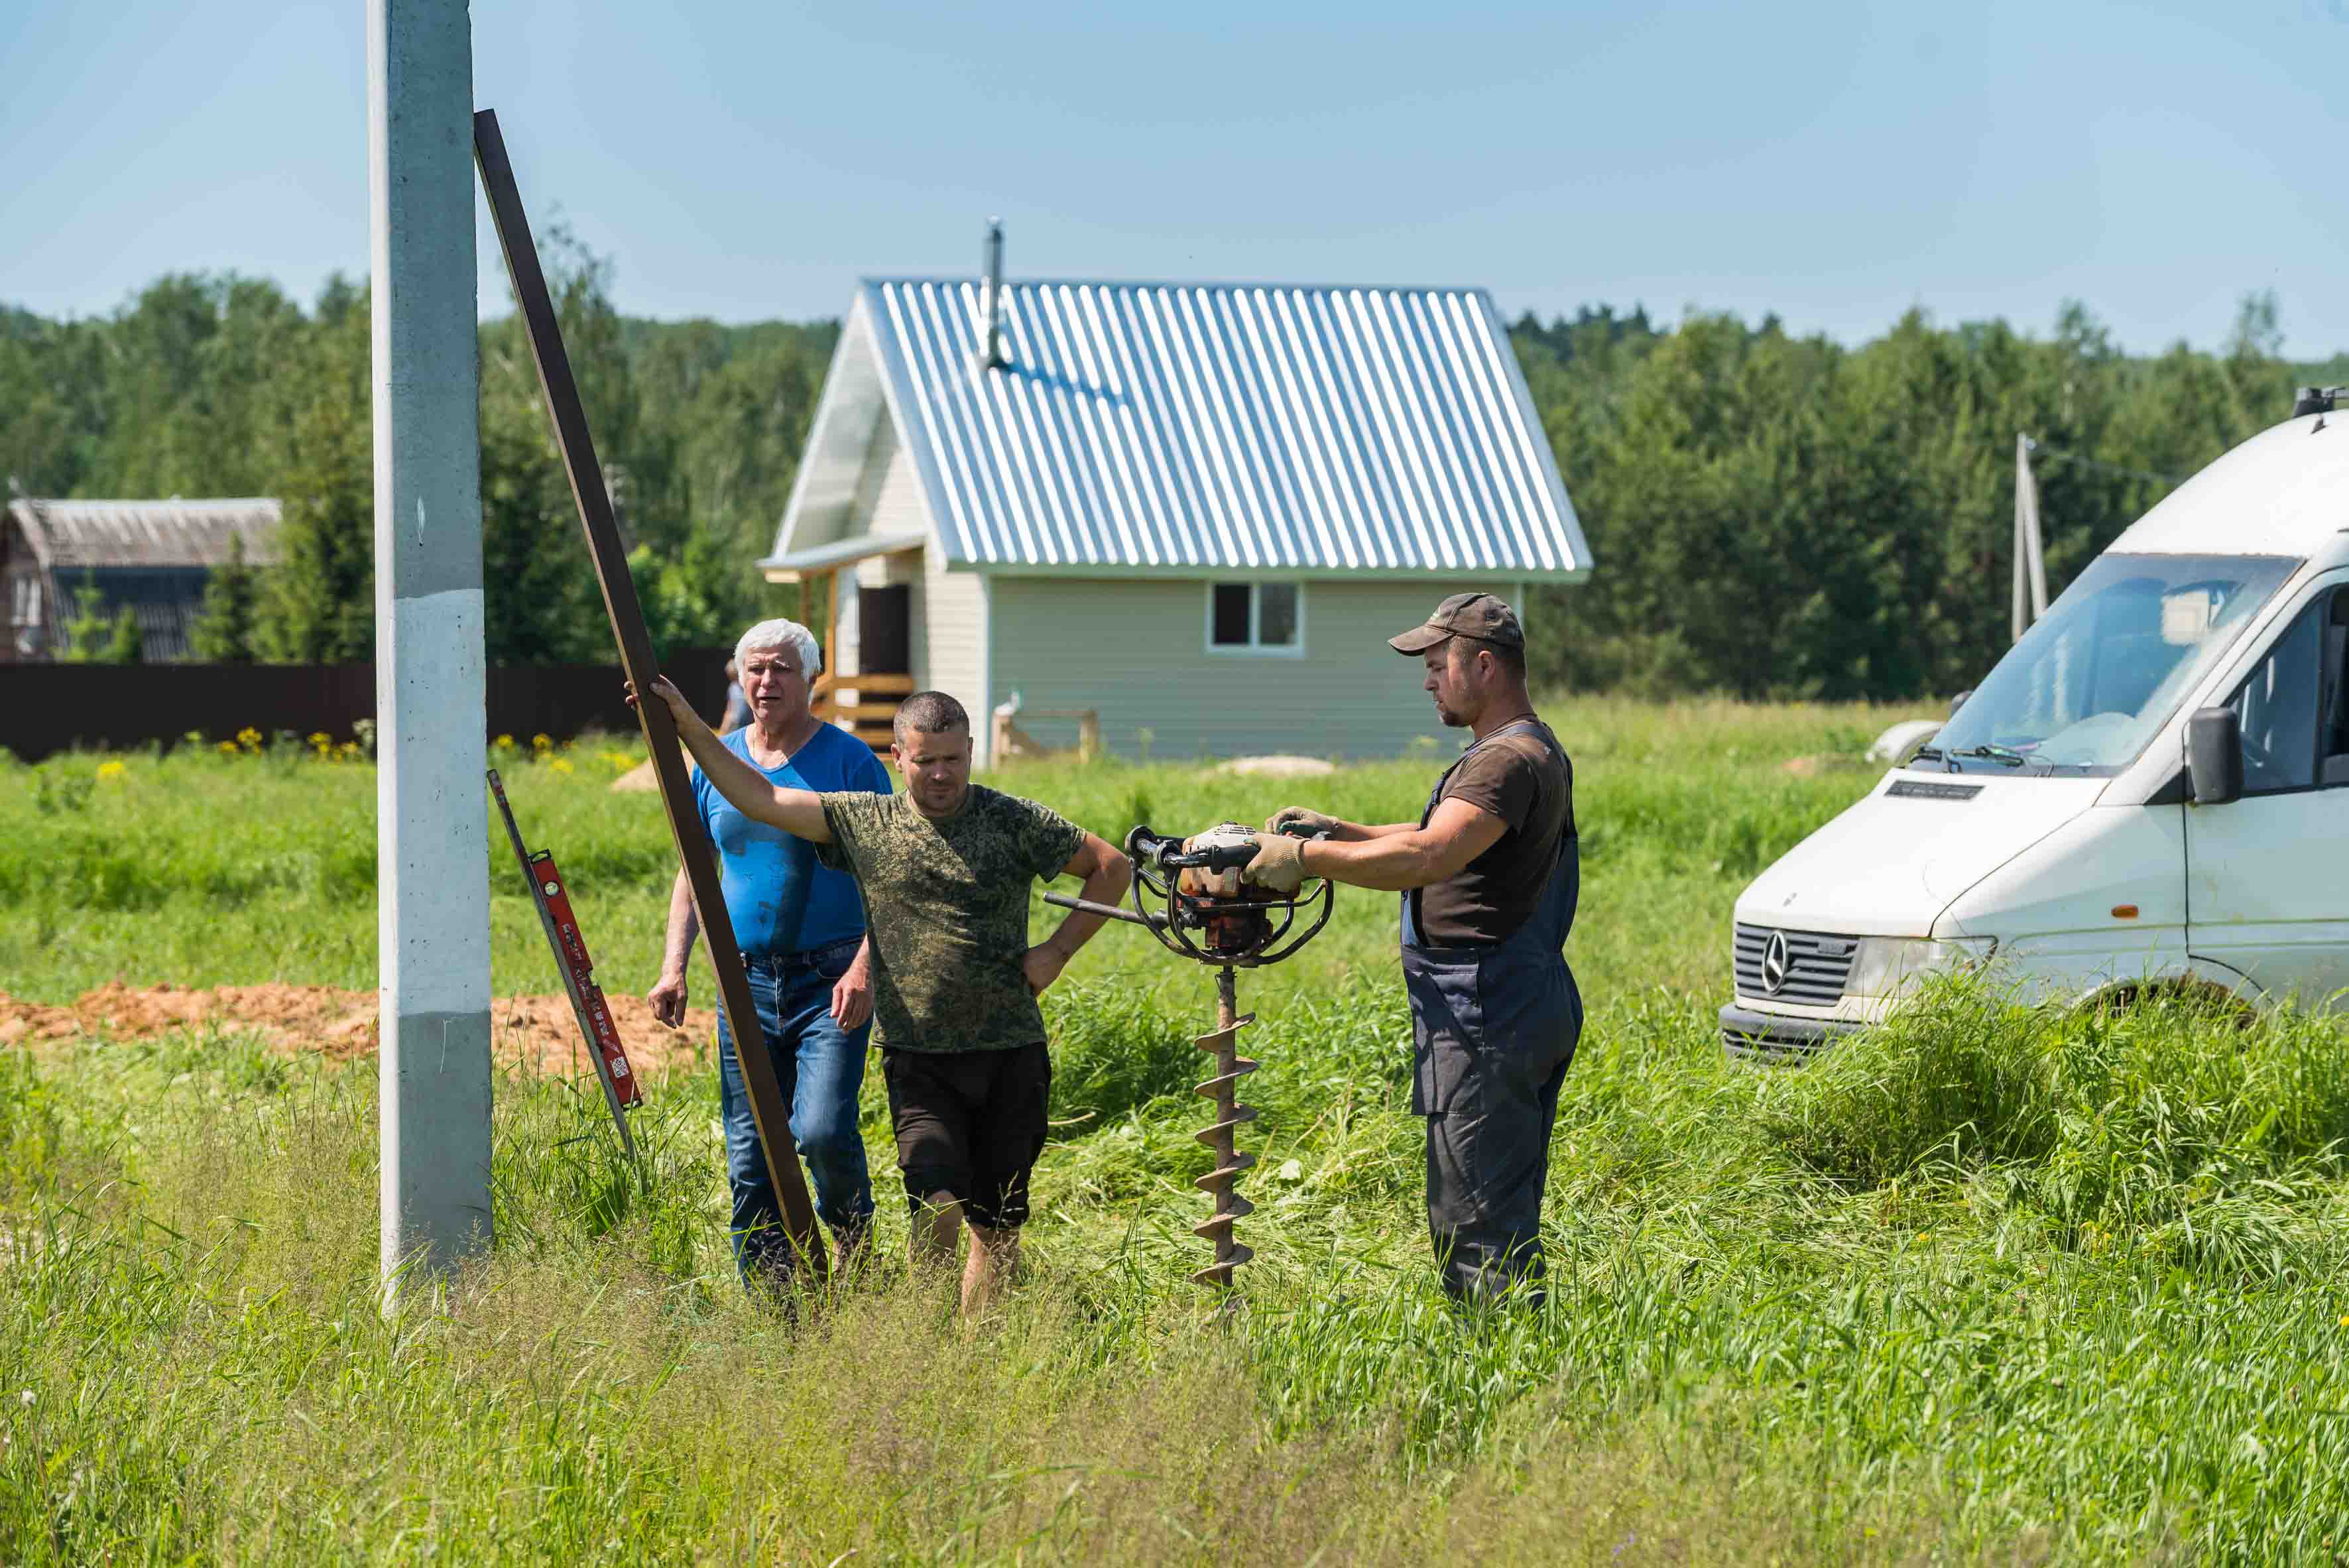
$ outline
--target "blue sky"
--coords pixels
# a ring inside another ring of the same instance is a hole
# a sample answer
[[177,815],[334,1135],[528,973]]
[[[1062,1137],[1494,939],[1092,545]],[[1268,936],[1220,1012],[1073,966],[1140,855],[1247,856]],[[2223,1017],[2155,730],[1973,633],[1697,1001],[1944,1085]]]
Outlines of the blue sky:
[[[975,271],[984,218],[1002,214],[1015,275],[1477,284],[1510,313],[1639,301],[1670,319],[1695,304],[1861,341],[1917,304],[1944,323],[1998,315],[2044,334],[2064,298],[2084,299],[2130,348],[2220,342],[2245,290],[2275,289],[2291,354],[2349,349],[2349,183],[2341,171],[2349,110],[2349,0],[2169,4],[1402,5],[1377,3],[914,5],[481,0],[475,6],[476,100],[498,108],[534,219],[560,211],[614,265],[616,299],[631,314],[742,320],[837,315],[862,273]],[[363,0],[229,7],[136,0],[99,5],[1,5],[0,299],[49,314],[103,314],[166,269],[229,269],[276,278],[307,299],[329,273],[367,263]],[[495,245],[483,232],[484,307],[504,308]]]

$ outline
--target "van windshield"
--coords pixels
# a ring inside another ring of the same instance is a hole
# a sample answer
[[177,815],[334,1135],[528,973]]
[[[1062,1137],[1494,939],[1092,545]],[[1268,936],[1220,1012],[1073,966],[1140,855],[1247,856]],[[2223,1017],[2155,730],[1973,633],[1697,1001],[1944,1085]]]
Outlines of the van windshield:
[[2282,557],[2106,554],[2094,561],[1997,665],[1920,756],[1926,763],[1960,770],[2113,773],[2134,759],[2198,681],[2300,562]]

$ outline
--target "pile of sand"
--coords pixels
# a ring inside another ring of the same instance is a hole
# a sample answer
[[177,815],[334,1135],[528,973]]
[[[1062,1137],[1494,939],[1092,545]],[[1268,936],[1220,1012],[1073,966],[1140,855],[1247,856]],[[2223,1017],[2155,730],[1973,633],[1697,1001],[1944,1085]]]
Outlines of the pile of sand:
[[1336,765],[1324,758],[1301,756],[1275,754],[1237,758],[1222,764],[1216,770],[1229,775],[1284,778],[1328,776],[1338,771]]
[[[0,994],[0,1046],[34,1046],[101,1032],[116,1037],[141,1037],[206,1026],[254,1031],[275,1048],[291,1053],[309,1050],[342,1060],[373,1054],[378,1039],[378,997],[371,992],[276,984],[192,989],[168,986],[132,988],[115,982],[85,994],[67,1006],[44,1006]],[[585,1070],[585,1043],[565,995],[497,997],[492,1006],[492,1047],[501,1062],[526,1062],[545,1072]],[[606,995],[607,1002],[634,1069],[650,1073],[700,1057],[714,1031],[715,1015],[710,1009],[688,1009],[685,1028],[672,1031],[655,1019],[647,1004],[635,995]]]

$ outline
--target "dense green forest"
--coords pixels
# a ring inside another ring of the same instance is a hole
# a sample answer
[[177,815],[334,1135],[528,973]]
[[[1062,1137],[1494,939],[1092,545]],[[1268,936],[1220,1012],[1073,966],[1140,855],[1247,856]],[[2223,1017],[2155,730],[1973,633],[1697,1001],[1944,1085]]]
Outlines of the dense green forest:
[[[281,567],[217,573],[199,648],[211,657],[295,661],[359,660],[371,655],[373,549],[368,309],[367,291],[337,277],[306,310],[270,282],[232,276],[167,275],[111,316],[59,323],[12,310],[0,315],[0,466],[25,494],[52,496],[275,495],[285,502]],[[748,564],[770,550],[836,335],[836,324],[665,324],[622,319],[610,304],[606,268],[560,234],[543,247],[548,276],[657,645],[728,644],[747,620],[781,603]],[[610,636],[517,318],[508,315],[481,326],[481,484],[489,658],[501,664],[609,660]]]
[[[1605,308],[1512,328],[1529,383],[1599,563],[1588,586],[1544,592],[1544,676],[1584,688],[1892,699],[1969,686],[2004,644],[2016,433],[2037,438],[2050,577],[2055,589],[2177,480],[2285,413],[2295,381],[2349,379],[2349,358],[2314,366],[2284,363],[2274,297],[2251,294],[2222,348],[2125,355],[2083,305],[2067,304],[2045,337],[1996,321],[1940,327],[1919,311],[1859,347],[1696,311],[1671,328]],[[219,574],[203,648],[212,657],[302,660],[366,657],[372,635],[368,325],[366,292],[336,278],[307,310],[266,280],[172,274],[109,316],[55,323],[16,309],[0,313],[0,463],[26,494],[67,496],[278,495],[287,503],[283,566]],[[546,248],[565,334],[659,643],[715,644],[775,602],[748,565],[771,543],[836,334],[837,324],[652,323],[616,313],[605,264],[561,235]],[[482,489],[491,659],[507,663],[605,658],[609,642],[517,324],[509,316],[482,325]]]

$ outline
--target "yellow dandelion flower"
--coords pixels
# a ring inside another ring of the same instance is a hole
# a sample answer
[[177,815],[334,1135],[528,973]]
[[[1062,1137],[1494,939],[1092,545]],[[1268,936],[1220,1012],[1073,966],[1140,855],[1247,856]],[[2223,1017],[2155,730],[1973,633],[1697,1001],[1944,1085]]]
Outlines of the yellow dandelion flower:
[[238,747],[235,741],[230,740],[224,740],[217,744],[217,750],[224,756],[235,756],[238,752]]
[[533,736],[532,745],[533,751],[540,754],[543,754],[551,750],[554,745],[553,738],[545,733],[540,733]]
[[2349,1314],[2344,1314],[2339,1320],[2339,1326],[2349,1327]]
[[495,738],[492,744],[493,749],[502,752],[511,752],[516,749],[516,744],[512,734],[501,734]]
[[119,760],[109,759],[99,763],[96,770],[96,778],[100,780],[113,780],[124,778],[127,774],[127,765]]
[[248,726],[239,731],[235,738],[238,746],[247,752],[254,752],[260,748],[263,739],[262,733],[253,727]]
[[559,757],[553,759],[550,765],[552,771],[562,774],[570,774],[574,771],[573,764],[567,759]]

